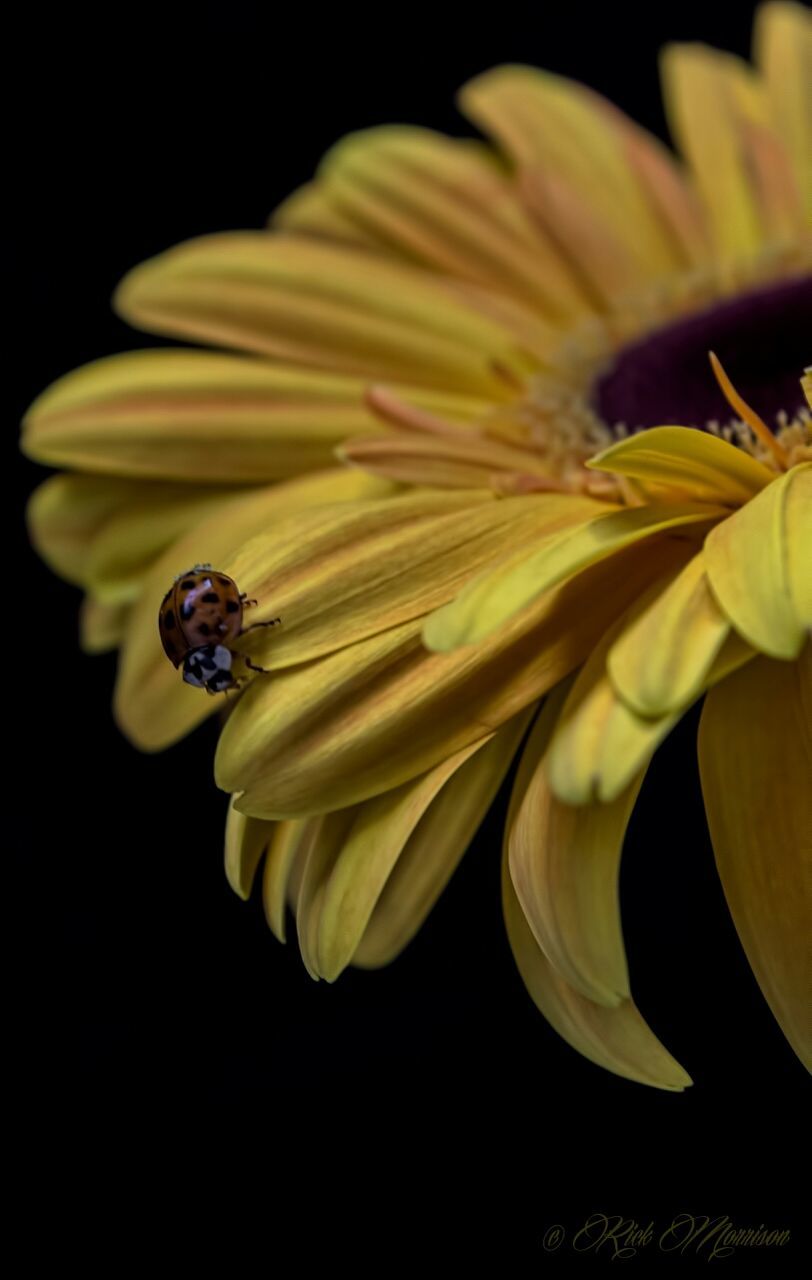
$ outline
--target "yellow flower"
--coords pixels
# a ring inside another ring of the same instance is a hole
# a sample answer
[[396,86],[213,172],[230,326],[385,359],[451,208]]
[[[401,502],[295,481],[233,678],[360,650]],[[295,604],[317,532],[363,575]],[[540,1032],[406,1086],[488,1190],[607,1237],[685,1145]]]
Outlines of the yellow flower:
[[[285,624],[281,635],[249,642],[273,678],[259,677],[235,703],[218,745],[216,779],[234,797],[227,830],[227,869],[234,888],[246,895],[262,858],[268,922],[283,937],[285,904],[293,906],[306,967],[332,981],[347,964],[382,965],[409,941],[442,890],[505,775],[542,696],[550,694],[524,748],[509,826],[504,902],[514,950],[533,997],[567,1040],[612,1071],[668,1089],[690,1082],[648,1029],[630,1000],[615,900],[617,860],[626,820],[649,755],[683,709],[710,685],[703,741],[735,724],[724,691],[803,671],[800,542],[810,429],[796,393],[810,316],[812,125],[805,104],[812,38],[808,13],[796,4],[768,3],[757,14],[755,69],[703,46],[671,46],[664,55],[665,99],[687,166],[588,88],[525,67],[499,67],[465,86],[460,105],[499,148],[407,128],[380,128],[346,138],[325,157],[316,178],[275,212],[271,233],[232,233],[189,242],[134,270],[117,291],[118,311],[143,329],[226,346],[239,354],[149,350],[98,362],[67,376],[36,401],[26,421],[26,451],[72,472],[49,479],[32,499],[31,532],[44,557],[84,591],[87,647],[122,646],[114,706],[122,729],[145,750],[167,746],[211,712],[213,703],[179,681],[156,643],[156,607],[173,575],[197,560],[217,563]],[[791,1039],[796,1023],[782,1002],[797,998],[793,958],[756,958],[777,905],[766,889],[753,916],[747,888],[741,909],[730,900],[753,965]],[[707,375],[706,350],[717,349],[747,398],[778,422],[775,433],[739,423],[718,425],[728,409]],[[740,789],[723,761],[708,786],[710,820],[721,866]],[[789,728],[780,793],[803,794]],[[761,828],[747,807],[758,786],[740,807],[750,834]],[[797,821],[796,799],[782,803],[782,821]],[[761,698],[777,717],[785,702],[768,692]]]

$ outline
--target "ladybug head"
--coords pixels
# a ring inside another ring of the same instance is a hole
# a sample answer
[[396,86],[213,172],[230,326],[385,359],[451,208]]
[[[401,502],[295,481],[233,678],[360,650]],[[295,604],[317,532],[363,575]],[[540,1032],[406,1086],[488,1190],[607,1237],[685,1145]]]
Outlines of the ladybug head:
[[184,681],[197,687],[205,687],[211,692],[220,692],[233,687],[236,683],[231,670],[232,664],[232,654],[224,645],[210,644],[198,647],[188,652],[183,661],[183,677]]

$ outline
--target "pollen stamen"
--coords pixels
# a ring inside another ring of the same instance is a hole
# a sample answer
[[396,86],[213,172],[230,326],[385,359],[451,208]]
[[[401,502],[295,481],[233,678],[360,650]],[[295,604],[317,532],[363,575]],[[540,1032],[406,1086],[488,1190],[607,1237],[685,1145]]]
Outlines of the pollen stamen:
[[750,428],[763,445],[771,451],[779,465],[785,470],[789,467],[789,459],[785,450],[762,419],[744,400],[736,390],[715,353],[711,351],[708,354],[713,371],[721,390],[731,407]]

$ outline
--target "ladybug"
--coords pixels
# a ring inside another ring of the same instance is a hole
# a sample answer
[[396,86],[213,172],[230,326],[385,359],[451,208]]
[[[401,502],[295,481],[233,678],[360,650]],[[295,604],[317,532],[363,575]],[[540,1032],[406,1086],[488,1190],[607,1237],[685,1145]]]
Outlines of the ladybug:
[[[164,650],[176,669],[182,664],[184,681],[214,694],[238,687],[241,681],[232,674],[233,653],[229,643],[255,628],[279,624],[280,619],[256,623],[243,630],[243,610],[257,603],[241,592],[232,578],[208,564],[201,564],[179,574],[161,602],[159,613],[159,631]],[[239,655],[250,670],[266,672],[244,655]]]

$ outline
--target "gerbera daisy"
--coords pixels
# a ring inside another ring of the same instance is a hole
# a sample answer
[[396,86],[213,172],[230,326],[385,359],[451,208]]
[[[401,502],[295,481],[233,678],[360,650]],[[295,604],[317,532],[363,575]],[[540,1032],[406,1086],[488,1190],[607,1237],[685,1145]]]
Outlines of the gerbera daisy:
[[[246,894],[262,855],[269,922],[282,936],[286,901],[293,905],[305,964],[331,980],[349,963],[384,964],[410,939],[443,887],[506,772],[541,697],[553,689],[524,751],[509,832],[522,832],[549,771],[550,856],[584,842],[593,875],[560,895],[561,911],[591,910],[593,956],[580,968],[542,932],[513,833],[505,896],[509,927],[525,979],[547,1015],[575,1046],[618,1073],[671,1089],[688,1082],[630,1003],[617,918],[606,908],[633,791],[652,749],[688,703],[725,674],[708,707],[749,670],[800,670],[797,599],[780,654],[751,618],[776,606],[765,569],[753,591],[748,566],[789,555],[781,538],[763,538],[761,521],[796,512],[786,537],[800,547],[800,500],[809,435],[796,385],[811,314],[809,221],[812,203],[809,15],[796,4],[769,3],[757,15],[755,70],[703,46],[671,46],[664,55],[666,101],[686,165],[587,88],[525,67],[499,67],[465,87],[460,104],[499,149],[407,128],[380,128],[347,138],[326,157],[314,181],[275,212],[271,232],[206,236],[134,270],[117,293],[119,312],[146,329],[220,344],[245,354],[142,351],[78,369],[43,395],[27,417],[27,452],[74,472],[45,482],[32,501],[32,536],[56,569],[85,588],[86,645],[123,647],[115,703],[123,730],[146,750],[168,745],[211,712],[211,703],[180,683],[156,644],[155,610],[173,574],[200,559],[219,564],[286,621],[283,635],[256,650],[276,677],[253,684],[236,704],[218,747],[217,781],[237,796],[227,831],[227,866],[234,886]],[[705,371],[710,346],[775,429],[736,423]],[[629,675],[650,635],[665,636],[672,655],[637,685]],[[700,617],[682,656],[673,657],[674,619]],[[598,782],[583,740],[605,755],[612,782]],[[711,431],[640,432],[668,420]],[[585,663],[567,695],[560,684]],[[337,446],[347,468],[329,467]]]

